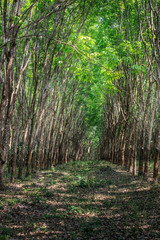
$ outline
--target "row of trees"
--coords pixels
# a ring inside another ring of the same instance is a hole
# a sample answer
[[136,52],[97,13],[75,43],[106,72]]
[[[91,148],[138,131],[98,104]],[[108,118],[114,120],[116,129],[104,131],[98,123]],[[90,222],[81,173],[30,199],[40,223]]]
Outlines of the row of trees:
[[[1,17],[0,21],[1,25],[0,30],[1,34],[0,45],[0,149],[0,187],[3,187],[4,170],[7,163],[11,177],[11,182],[14,182],[15,174],[21,179],[25,168],[25,176],[39,169],[48,168],[57,163],[67,162],[71,159],[78,159],[83,158],[85,149],[89,147],[90,141],[81,141],[87,138],[87,131],[85,121],[87,111],[85,104],[80,103],[88,100],[85,97],[88,90],[88,84],[84,78],[80,76],[81,68],[86,64],[87,60],[82,56],[84,54],[74,45],[82,42],[82,37],[80,33],[90,10],[92,1],[78,0],[55,1],[51,0],[46,1],[38,0],[33,1],[29,0],[25,1],[20,0],[6,1],[8,0],[0,1]],[[85,87],[85,94],[82,92]]]
[[160,0],[128,0],[108,1],[98,0],[94,1],[78,0],[49,0],[45,1],[39,0],[15,0],[11,1],[3,0],[0,4],[1,17],[0,38],[0,181],[0,187],[3,187],[3,177],[6,164],[11,175],[11,182],[14,182],[14,176],[23,177],[25,168],[25,177],[39,169],[49,168],[55,164],[88,157],[106,159],[124,166],[135,175],[137,174],[137,158],[138,160],[138,174],[148,176],[149,166],[149,160],[154,158],[154,180],[158,181],[158,165],[160,149],[160,35],[160,16]]
[[138,174],[147,177],[149,172],[149,161],[153,159],[154,163],[153,177],[155,181],[158,181],[158,165],[160,157],[160,30],[160,1],[153,0],[137,1],[120,1],[112,3],[109,0],[110,6],[105,4],[104,9],[107,11],[103,15],[102,25],[110,39],[112,39],[112,45],[115,50],[115,55],[117,58],[117,65],[114,70],[120,72],[118,77],[112,77],[112,81],[117,91],[113,94],[106,96],[106,101],[104,105],[103,115],[102,119],[103,123],[102,135],[100,152],[101,158],[106,159],[123,166],[135,175],[137,174],[137,158],[138,160]]

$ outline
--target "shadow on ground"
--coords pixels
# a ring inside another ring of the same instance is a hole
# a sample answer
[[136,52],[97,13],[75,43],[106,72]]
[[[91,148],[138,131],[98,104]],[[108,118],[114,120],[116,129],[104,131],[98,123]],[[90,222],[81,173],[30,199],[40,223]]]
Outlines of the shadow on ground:
[[113,165],[107,166],[107,162],[95,162],[97,163],[86,162],[83,164],[78,162],[67,166],[61,166],[54,169],[53,171],[41,172],[34,178],[28,182],[11,186],[4,191],[0,191],[0,236],[8,236],[8,239],[35,239],[80,240],[99,240],[144,239],[160,239],[160,188],[137,178],[136,179],[124,171],[118,171]]

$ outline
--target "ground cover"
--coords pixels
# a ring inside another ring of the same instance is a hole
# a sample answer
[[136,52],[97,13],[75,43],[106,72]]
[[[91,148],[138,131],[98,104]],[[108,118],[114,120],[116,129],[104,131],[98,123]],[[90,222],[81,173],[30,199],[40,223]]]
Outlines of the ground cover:
[[24,239],[55,239],[85,240],[108,239],[112,240],[135,239],[160,239],[160,186],[151,182],[142,180],[144,178],[135,177],[116,166],[104,161],[79,161],[63,165],[55,166],[52,170],[39,172],[31,178],[24,181],[18,181],[13,185],[8,184],[7,188],[0,192],[0,239],[9,239],[13,240]]

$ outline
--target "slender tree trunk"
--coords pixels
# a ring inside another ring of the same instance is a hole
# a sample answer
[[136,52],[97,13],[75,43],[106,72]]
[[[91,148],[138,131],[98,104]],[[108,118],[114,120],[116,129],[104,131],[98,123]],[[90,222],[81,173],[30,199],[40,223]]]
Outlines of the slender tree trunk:
[[30,168],[32,159],[32,155],[33,151],[31,150],[30,150],[27,163],[26,174],[25,176],[28,177],[30,175],[30,171],[31,169]]
[[[156,144],[155,154],[154,161],[154,168],[153,177],[155,182],[158,182],[158,173],[159,167],[160,151],[160,106],[159,109],[159,113],[157,125],[157,134],[156,139],[157,137]],[[159,96],[160,98],[160,93]]]
[[137,168],[136,164],[137,166],[137,122],[135,122],[134,129],[134,135],[132,136],[134,136],[133,140],[134,138],[133,145],[133,175],[136,176]]
[[19,133],[19,129],[20,131],[19,126],[19,121],[18,121],[16,133],[16,136],[14,148],[14,155],[12,163],[11,178],[11,183],[14,183],[15,177],[16,164],[17,156],[17,149],[18,145]]
[[4,187],[4,181],[3,177],[4,173],[4,165],[3,161],[0,161],[0,189],[3,189]]
[[18,179],[21,179],[23,172],[23,165],[25,161],[25,157],[26,145],[27,140],[28,132],[29,127],[30,119],[28,119],[26,128],[24,133],[23,140],[23,144],[21,153],[18,154],[20,154],[19,157],[18,175]]
[[35,173],[35,165],[37,154],[36,155],[37,147],[38,146],[36,146],[34,151],[32,155],[32,163],[31,167],[32,171],[31,169],[32,173]]
[[148,125],[148,130],[146,134],[146,143],[147,141],[146,150],[145,166],[144,171],[144,177],[146,178],[148,177],[149,167],[150,154],[151,142],[152,134],[153,130],[153,126],[155,114],[155,112],[157,104],[157,99],[158,89],[156,89],[155,92],[155,94],[153,102],[153,107],[151,108],[151,112],[150,116],[151,116],[148,124],[149,126]]
[[143,138],[143,131],[145,130],[142,130],[140,141],[140,145],[139,158],[139,167],[138,172],[139,176],[143,175],[143,170],[144,170],[143,166],[144,160],[144,153]]

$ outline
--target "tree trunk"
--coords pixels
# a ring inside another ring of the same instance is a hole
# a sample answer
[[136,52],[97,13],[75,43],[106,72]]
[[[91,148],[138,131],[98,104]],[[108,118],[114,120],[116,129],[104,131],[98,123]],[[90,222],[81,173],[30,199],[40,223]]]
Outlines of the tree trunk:
[[154,120],[156,107],[157,105],[157,97],[158,91],[156,90],[158,90],[156,87],[155,94],[153,102],[153,106],[150,111],[151,111],[151,112],[150,116],[151,114],[150,120],[148,124],[149,125],[148,127],[148,131],[146,131],[146,144],[147,142],[146,149],[146,156],[145,161],[144,176],[146,179],[148,176],[149,166],[150,154],[151,142],[153,127]]
[[3,177],[4,173],[4,165],[3,161],[0,161],[0,189],[3,189],[4,187],[4,181]]
[[[160,151],[160,106],[159,109],[159,113],[157,127],[157,137],[156,137],[157,139],[156,144],[156,148],[154,160],[154,168],[153,177],[155,182],[158,182],[158,171],[159,167]],[[160,98],[160,93],[159,96]]]
[[27,163],[26,174],[25,176],[28,177],[30,174],[30,172],[31,168],[30,170],[31,166],[32,155],[33,151],[31,150],[30,150]]
[[134,129],[134,136],[133,140],[134,138],[133,145],[133,175],[136,176],[137,168],[136,164],[137,166],[137,122],[135,122]]
[[15,173],[16,167],[17,153],[18,142],[19,136],[19,121],[18,124],[16,135],[16,138],[14,148],[14,155],[12,163],[11,178],[11,183],[14,183]]

